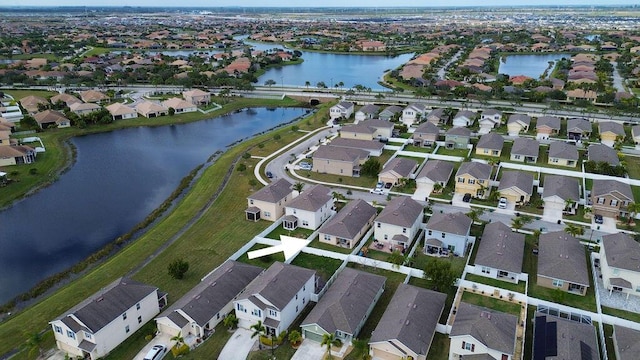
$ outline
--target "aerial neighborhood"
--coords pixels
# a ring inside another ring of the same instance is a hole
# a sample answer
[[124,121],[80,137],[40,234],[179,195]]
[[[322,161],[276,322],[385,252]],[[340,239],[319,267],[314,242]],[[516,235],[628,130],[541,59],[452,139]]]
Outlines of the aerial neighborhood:
[[[60,145],[74,136],[167,124],[181,146],[161,146],[169,168],[173,153],[212,142],[205,138],[180,138],[179,125],[202,120],[243,124],[238,140],[224,145],[180,182],[180,188],[136,228],[72,269],[34,296],[18,297],[0,312],[0,335],[10,337],[21,311],[28,314],[31,298],[44,301],[45,328],[22,345],[0,347],[0,357],[39,350],[38,359],[114,359],[159,360],[163,358],[272,359],[475,360],[640,359],[640,91],[640,36],[633,16],[618,16],[617,29],[608,25],[609,17],[589,12],[567,15],[573,21],[591,20],[584,28],[555,23],[562,17],[535,10],[529,15],[466,12],[438,15],[442,26],[426,25],[408,15],[381,25],[341,15],[301,15],[303,20],[255,18],[226,9],[218,16],[203,10],[165,17],[144,13],[136,19],[126,14],[101,19],[99,15],[71,16],[72,31],[54,21],[48,42],[77,44],[55,56],[45,40],[1,41],[0,65],[0,94],[0,191],[20,189],[24,197],[59,180],[77,158],[76,146]],[[300,66],[327,52],[372,59],[405,55],[401,63],[377,76],[372,88],[329,73],[320,81],[287,84],[284,69]],[[241,122],[258,113],[257,108],[280,116],[277,109],[291,108],[303,114],[258,131]],[[518,61],[511,56],[549,56],[538,75],[498,70]],[[18,37],[26,30],[14,20],[0,23],[0,30]],[[76,277],[90,282],[84,289],[72,285]],[[58,303],[46,303],[51,292]]]

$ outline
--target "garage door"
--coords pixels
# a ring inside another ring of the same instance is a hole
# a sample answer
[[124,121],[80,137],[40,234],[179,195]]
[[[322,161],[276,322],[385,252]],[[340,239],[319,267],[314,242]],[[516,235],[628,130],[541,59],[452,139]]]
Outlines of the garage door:
[[319,334],[306,330],[304,332],[304,337],[307,339],[309,339],[317,342],[320,343],[323,341],[323,336]]

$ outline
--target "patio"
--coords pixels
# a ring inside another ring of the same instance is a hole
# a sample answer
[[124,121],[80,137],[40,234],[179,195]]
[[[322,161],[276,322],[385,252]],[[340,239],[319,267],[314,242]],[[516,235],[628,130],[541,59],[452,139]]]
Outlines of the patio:
[[374,239],[369,245],[368,247],[370,250],[383,251],[381,252],[391,253],[395,250],[396,250],[404,254],[405,250],[406,251],[404,246],[390,243],[391,242],[385,242]]
[[600,268],[596,266],[596,274],[597,278],[595,279],[596,290],[600,298],[600,305],[608,307],[638,313],[640,313],[640,297],[633,295],[629,295],[627,300],[627,294],[622,292],[614,291],[611,292],[607,289],[604,286],[601,275]]

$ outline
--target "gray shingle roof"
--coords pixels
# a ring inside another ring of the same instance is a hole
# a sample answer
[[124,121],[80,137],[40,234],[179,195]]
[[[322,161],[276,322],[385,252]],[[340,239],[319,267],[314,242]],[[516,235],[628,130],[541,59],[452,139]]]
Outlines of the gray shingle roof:
[[625,136],[625,133],[623,125],[619,123],[610,121],[608,122],[600,122],[598,123],[599,129],[599,133],[601,134],[607,132],[611,132],[617,135],[621,136]]
[[354,139],[338,137],[334,139],[330,142],[330,146],[339,147],[351,148],[356,149],[361,149],[369,151],[373,150],[376,151],[380,151],[384,148],[384,144],[380,141],[366,140]]
[[356,199],[351,201],[338,213],[319,228],[319,233],[331,235],[346,239],[354,239],[357,235],[366,225],[371,218],[376,214],[377,210],[365,201],[360,199]]
[[433,214],[427,223],[425,228],[432,230],[459,235],[465,235],[468,233],[473,220],[461,212],[453,213],[440,213],[438,212]]
[[339,161],[354,162],[358,160],[367,158],[369,156],[369,152],[365,150],[353,148],[339,146],[327,145],[321,145],[313,154],[313,159],[322,159]]
[[461,164],[455,176],[460,176],[466,174],[478,179],[486,180],[490,178],[491,174],[492,167],[487,164],[479,162],[466,162]]
[[471,130],[465,127],[457,126],[459,127],[454,127],[447,131],[446,134],[447,135],[467,136],[468,138],[471,134]]
[[577,202],[579,199],[579,184],[577,179],[564,176],[554,175],[545,175],[543,185],[544,185],[542,197],[543,199],[554,196],[557,196],[564,200],[570,199]]
[[441,120],[444,118],[444,113],[445,109],[443,108],[436,108],[429,112],[426,116],[427,118],[434,117],[435,117]]
[[405,178],[408,178],[413,171],[417,167],[418,163],[414,160],[406,158],[396,157],[387,163],[382,170],[381,174],[389,171],[393,171]]
[[441,314],[443,310],[446,298],[445,294],[405,284],[400,284],[371,336],[370,343],[381,342],[391,340],[396,340],[406,346],[417,354],[427,355]]
[[501,116],[502,114],[502,112],[498,110],[494,109],[485,109],[487,110],[483,110],[482,115],[490,116],[499,115]]
[[512,148],[510,153],[525,156],[539,157],[539,143],[536,139],[524,138],[519,137],[514,140]]
[[640,136],[640,125],[636,125],[632,127],[631,132],[632,130],[632,135],[633,137],[637,137]]
[[589,279],[584,246],[580,244],[579,240],[563,231],[557,231],[539,235],[539,244],[538,265],[537,274],[551,278],[563,280],[582,285],[589,286]]
[[603,244],[606,256],[607,264],[611,267],[633,271],[640,272],[640,244],[627,234],[623,233],[616,233],[614,234],[609,234],[602,237],[602,244]]
[[562,141],[555,141],[550,144],[549,149],[549,158],[558,158],[572,160],[578,160],[579,156],[578,155],[578,151],[576,145],[567,143]]
[[265,271],[256,277],[247,287],[244,293],[238,299],[248,299],[255,294],[259,294],[266,300],[273,304],[278,310],[282,310],[311,277],[315,275],[316,271],[292,265],[276,262]]
[[531,196],[533,192],[533,175],[527,172],[514,170],[516,171],[504,171],[502,175],[498,189],[498,191],[502,191],[513,187],[517,188],[525,192]]
[[345,101],[343,101],[336,105],[345,109],[348,109],[354,107],[354,103]]
[[425,104],[419,103],[410,103],[405,109],[411,108],[419,112],[424,112],[426,109],[427,108]]
[[507,123],[508,124],[517,123],[515,122],[526,124],[524,125],[529,125],[531,121],[531,117],[525,114],[514,114],[509,116]]
[[[541,358],[552,360],[571,360],[600,359],[597,342],[595,327],[591,325],[549,315],[540,312],[536,312],[535,317],[535,333],[538,334],[538,326],[545,326],[546,328],[544,339],[534,338],[535,344],[539,341],[550,344],[554,343],[547,338],[552,335],[555,327],[556,341],[556,351],[557,355],[544,357]],[[555,323],[554,326],[548,326],[549,323]],[[540,349],[547,349],[546,346],[541,346]],[[534,343],[534,350],[536,346]]]
[[289,208],[304,210],[309,211],[316,211],[329,202],[332,198],[331,192],[329,188],[321,184],[317,184],[306,190],[292,200],[286,207]]
[[515,353],[516,331],[518,320],[517,316],[461,302],[458,307],[454,322],[452,326],[450,335],[451,337],[469,335],[471,336],[489,348],[503,353],[512,355]]
[[537,119],[536,128],[538,129],[543,127],[547,127],[559,131],[561,127],[561,121],[558,117],[550,116],[542,116]]
[[403,108],[399,106],[393,105],[386,107],[385,109],[381,111],[380,115],[382,115],[387,114],[391,116],[395,114],[399,113],[403,111]]
[[473,119],[476,117],[476,113],[472,111],[468,110],[460,110],[462,111],[458,111],[453,119],[465,117],[469,119]]
[[365,105],[358,110],[358,112],[361,112],[365,114],[376,114],[380,108],[379,106],[372,104],[369,104]]
[[615,166],[619,165],[620,161],[617,154],[616,150],[612,148],[602,144],[593,144],[588,147],[588,160],[598,162],[605,162]]
[[594,197],[603,196],[609,194],[616,197],[620,200],[633,201],[634,197],[630,185],[625,183],[614,180],[604,180],[594,179],[592,189],[591,196]]
[[272,203],[276,203],[283,199],[292,192],[291,187],[293,185],[283,178],[280,178],[259,190],[248,197],[250,199],[268,202]]
[[567,120],[567,131],[570,132],[591,133],[592,129],[591,124],[588,120],[581,118],[572,118]]
[[259,267],[230,260],[228,260],[220,266],[159,316],[160,317],[166,316],[172,319],[173,314],[179,309],[185,313],[199,325],[203,327],[208,322],[230,302],[254,279],[264,270]]
[[392,199],[379,214],[375,221],[388,224],[410,228],[415,222],[417,218],[421,218],[423,215],[423,209],[422,205],[409,197],[405,196],[400,196]]
[[61,320],[72,314],[93,333],[96,333],[119,316],[149,295],[157,291],[157,287],[144,284],[130,279],[120,278],[110,284],[81,303],[70,309],[61,316],[57,318]]
[[302,326],[310,324],[316,324],[329,333],[333,333],[337,330],[357,336],[356,331],[359,325],[364,322],[369,308],[380,290],[384,288],[386,277],[357,270],[347,267],[342,270],[336,279],[302,323]]
[[515,233],[508,226],[501,222],[497,221],[486,224],[478,249],[475,262],[476,265],[486,266],[506,271],[518,273],[522,272],[522,268],[525,239],[525,235],[520,233]]
[[617,325],[614,325],[614,332],[615,344],[617,348],[617,353],[619,356],[618,360],[637,360],[638,356],[640,353],[640,331],[635,330]]
[[504,143],[504,139],[502,135],[495,133],[489,133],[481,136],[477,144],[477,148],[496,150],[502,150]]
[[413,137],[415,137],[417,133],[418,134],[437,135],[438,135],[440,130],[437,126],[430,122],[424,122],[418,126],[414,132]]
[[362,122],[360,124],[374,128],[379,129],[392,129],[395,125],[391,122],[386,120],[378,119],[370,119]]
[[423,167],[416,177],[416,180],[425,177],[435,182],[447,183],[452,173],[454,167],[452,163],[446,161],[440,160],[428,160]]

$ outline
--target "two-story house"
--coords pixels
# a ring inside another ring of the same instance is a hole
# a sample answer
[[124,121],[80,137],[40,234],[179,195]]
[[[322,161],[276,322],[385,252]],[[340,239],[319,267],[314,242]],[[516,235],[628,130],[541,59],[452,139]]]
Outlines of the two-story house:
[[507,360],[513,360],[516,350],[517,329],[519,321],[517,316],[470,304],[460,301],[450,333],[449,360],[456,360],[468,358]]
[[381,156],[384,148],[384,143],[379,141],[369,140],[364,140],[350,139],[342,137],[338,137],[330,141],[330,146],[361,150],[368,151],[370,156]]
[[577,179],[564,176],[548,174],[544,176],[542,199],[544,203],[544,213],[547,218],[554,221],[566,211],[573,213],[577,207],[580,198],[579,183]]
[[519,138],[514,139],[510,155],[510,160],[517,162],[533,163],[537,162],[539,154],[539,144],[537,140],[526,138],[519,137]]
[[121,277],[49,323],[52,327],[57,348],[74,357],[88,358],[95,360],[104,357],[150,320],[154,318],[166,304],[166,294],[159,291],[157,287],[144,284],[130,279]]
[[465,252],[469,239],[470,230],[472,223],[472,219],[460,212],[455,213],[434,213],[426,224],[425,241],[424,251],[426,255],[442,254],[444,249],[457,255],[461,255]]
[[415,360],[426,360],[439,320],[445,305],[446,295],[441,293],[405,284],[400,284],[371,336],[369,343],[370,347],[370,355],[375,359],[400,360],[411,358]]
[[406,249],[417,234],[423,217],[423,206],[416,201],[408,197],[401,196],[391,199],[375,220],[374,239],[384,244],[390,249],[398,247]]
[[351,249],[360,241],[367,231],[372,225],[377,213],[377,209],[365,201],[360,199],[356,199],[351,201],[333,217],[321,226],[319,230],[319,241],[325,243]]
[[471,135],[471,130],[465,127],[454,127],[445,132],[445,147],[448,149],[466,149],[470,139]]
[[537,276],[537,285],[553,289],[559,289],[568,292],[584,296],[589,286],[589,275],[585,255],[585,249],[578,239],[563,231],[556,231],[539,235],[539,246]]
[[629,184],[614,180],[608,180],[594,179],[591,194],[591,199],[593,206],[593,213],[597,215],[602,215],[603,217],[616,218],[620,216],[626,216],[628,213],[626,209],[627,205],[634,201],[633,193]]
[[329,113],[331,121],[332,120],[340,118],[348,119],[353,114],[355,106],[352,102],[343,101],[331,107]]
[[330,217],[333,213],[334,199],[329,188],[321,184],[317,184],[306,190],[296,197],[285,206],[285,217],[283,220],[283,227],[288,230],[294,230],[298,227],[313,230],[318,229],[322,223]]
[[263,268],[231,260],[228,260],[202,279],[200,283],[193,288],[155,319],[158,331],[171,337],[181,336],[185,339],[193,337],[195,341],[210,335],[218,324],[233,310],[233,301],[246,287],[253,280],[264,270]]
[[361,121],[375,118],[380,108],[379,106],[372,104],[368,104],[363,106],[355,113],[355,122],[357,123]]
[[486,134],[490,132],[494,128],[502,123],[502,112],[498,110],[492,109],[487,109],[482,112],[479,121],[480,128],[479,130],[479,134]]
[[502,149],[504,144],[504,139],[502,135],[495,133],[489,133],[481,136],[476,146],[476,155],[488,156],[495,157],[500,157],[502,153]]
[[[598,347],[597,332],[595,327],[592,324],[565,318],[538,311],[535,314],[534,323],[533,350],[533,359],[601,359]],[[628,359],[633,359],[637,358],[637,352],[634,356]],[[618,360],[623,360],[623,358],[617,357]]]
[[492,170],[491,166],[485,163],[477,162],[463,162],[460,166],[456,174],[455,189],[455,193],[463,195],[468,193],[475,197],[484,198],[489,194],[490,187],[490,183],[489,183]]
[[[360,176],[360,167],[369,157],[370,153],[368,150],[338,146],[328,145],[321,145],[312,155],[313,166],[312,169],[316,172],[343,176],[356,177]],[[365,140],[357,140],[360,141],[367,141]]]
[[448,119],[447,116],[446,112],[444,108],[438,108],[431,110],[425,117],[427,122],[432,123],[432,124],[437,126],[439,125],[446,124]]
[[377,119],[372,119],[370,120],[363,121],[357,124],[343,126],[340,130],[340,136],[346,138],[363,140],[386,139],[392,137],[394,125],[388,121]]
[[346,267],[338,275],[336,279],[301,324],[302,335],[306,339],[321,343],[325,335],[332,334],[344,344],[350,344],[352,340],[356,338],[383,292],[385,287],[386,277]]
[[632,127],[631,131],[636,150],[639,150],[640,148],[640,125],[636,125]]
[[477,252],[475,263],[474,274],[518,284],[522,270],[525,241],[525,235],[520,233],[513,232],[510,227],[499,221],[493,221],[485,226]]
[[397,119],[401,116],[403,109],[402,107],[396,105],[392,105],[387,107],[380,112],[378,116],[381,120],[385,121],[389,121]]
[[207,104],[211,102],[211,93],[198,89],[191,89],[193,90],[184,91],[182,94],[184,99],[190,103],[196,105],[202,105]]
[[309,302],[317,284],[316,271],[284,263],[276,262],[252,281],[234,303],[235,314],[238,320],[238,326],[247,329],[261,321],[268,335],[278,336],[283,331],[287,330]]
[[284,207],[292,200],[293,196],[292,184],[283,178],[280,178],[252,194],[247,199],[248,207],[245,211],[247,220],[256,221],[262,219],[270,221],[275,221],[284,215]]
[[417,127],[412,136],[413,144],[416,146],[428,147],[432,147],[438,141],[440,130],[437,126],[430,122],[424,122]]
[[425,114],[427,110],[426,105],[418,103],[412,103],[403,109],[401,120],[402,123],[408,126],[410,126],[420,121]]
[[548,139],[552,136],[558,135],[561,127],[561,122],[560,118],[552,116],[542,116],[537,118],[536,127],[536,139],[541,140]]
[[602,245],[600,248],[600,260],[603,284],[610,292],[615,291],[621,292],[626,294],[628,299],[630,295],[640,296],[640,244],[629,235],[623,232],[605,235],[602,238]]
[[636,360],[638,352],[640,354],[640,331],[617,325],[613,325],[613,343],[615,354],[617,360]]

